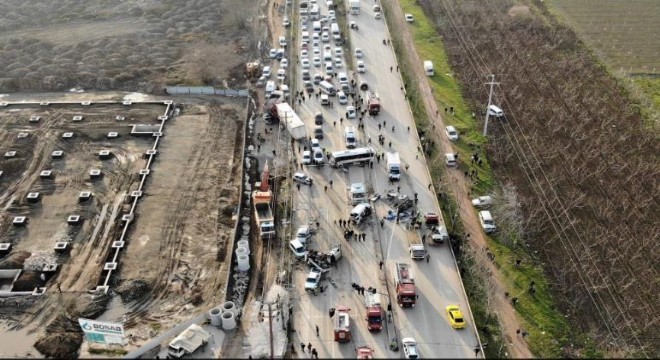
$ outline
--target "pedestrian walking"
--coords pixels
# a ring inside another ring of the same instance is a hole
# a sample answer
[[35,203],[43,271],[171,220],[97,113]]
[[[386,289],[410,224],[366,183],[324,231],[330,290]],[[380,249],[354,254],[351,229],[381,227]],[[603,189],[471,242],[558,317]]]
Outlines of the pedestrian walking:
[[381,219],[380,224],[382,229],[384,226],[384,219]]
[[56,283],[57,289],[60,294],[62,292],[61,288],[61,285],[58,281],[58,283]]
[[305,349],[305,345],[304,342],[302,342],[300,343],[301,349],[301,350],[304,354]]
[[380,131],[382,126],[381,125],[379,122],[378,127],[379,132]]
[[426,260],[427,263],[429,263],[430,259],[430,254],[427,253]]
[[336,125],[336,121],[333,121],[333,127],[337,126]]
[[426,234],[423,234],[421,238],[422,242],[423,243],[424,243],[426,238]]
[[393,72],[393,68],[394,67],[390,66],[390,72]]
[[312,346],[311,341],[309,344],[308,342],[307,349],[308,347],[308,352],[312,353],[311,352]]
[[429,183],[428,188],[430,190],[432,186],[432,183]]
[[299,183],[298,182],[297,187],[298,191],[300,191],[300,187],[301,187]]
[[384,263],[382,260],[381,260],[379,263],[379,268],[381,271]]
[[519,327],[516,331],[517,337],[519,337],[522,331]]
[[333,182],[332,178],[329,182],[331,188],[332,188]]
[[395,126],[392,126],[392,132],[395,132]]
[[317,324],[315,327],[317,337],[318,336],[320,336],[319,333],[319,328]]
[[324,192],[328,192],[327,191],[328,186],[326,184],[324,187]]
[[335,308],[331,308],[329,311],[329,317],[332,318],[334,316],[335,312]]
[[383,125],[385,128],[386,124],[386,120],[383,121]]

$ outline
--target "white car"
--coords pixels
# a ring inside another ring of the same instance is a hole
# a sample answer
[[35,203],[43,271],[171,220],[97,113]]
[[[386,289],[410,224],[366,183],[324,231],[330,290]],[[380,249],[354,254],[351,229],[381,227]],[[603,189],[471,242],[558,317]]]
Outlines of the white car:
[[306,185],[308,185],[312,184],[313,180],[307,175],[304,173],[300,172],[296,172],[293,176],[292,178],[294,182],[299,183]]
[[407,14],[406,12],[405,17],[406,22],[411,23],[415,22],[414,21],[414,18],[412,14],[408,13]]
[[277,75],[277,79],[281,81],[282,83],[285,79],[286,75],[286,70],[284,69],[278,69]]
[[283,26],[286,27],[290,26],[290,21],[288,17],[284,17],[283,20]]
[[[319,140],[317,139],[312,139],[310,143],[311,150],[314,151],[317,149],[321,149]],[[321,123],[322,125],[322,122]]]
[[288,44],[287,43],[285,36],[280,36],[279,38],[279,42],[280,46],[284,47]]
[[324,51],[326,51],[330,52],[332,49],[333,48],[329,45],[328,44],[324,45]]
[[277,49],[273,48],[274,49],[270,49],[269,54],[269,58],[272,59],[276,58],[277,56]]
[[323,32],[321,36],[321,41],[325,43],[329,42],[330,41],[330,37],[328,32]]
[[335,56],[341,57],[342,55],[343,57],[343,50],[341,48],[337,47],[336,46],[334,50]]
[[336,13],[335,15],[335,10],[329,10],[328,13],[328,15],[330,18],[335,17]]
[[360,73],[365,73],[366,71],[366,69],[363,61],[362,60],[358,60],[357,63],[357,71]]
[[313,158],[315,163],[320,165],[324,164],[325,160],[325,157],[322,150],[320,149],[315,149],[314,151]]
[[299,240],[295,239],[289,242],[289,247],[292,251],[295,257],[300,259],[304,258],[307,254],[308,253],[304,245]]
[[405,358],[410,359],[418,359],[419,355],[415,339],[413,338],[403,338],[402,340],[404,355]]
[[454,141],[458,140],[459,136],[459,135],[455,127],[450,125],[445,128],[445,131],[447,135],[450,140]]
[[484,208],[490,206],[493,202],[493,198],[490,196],[481,196],[477,198],[476,198],[471,201],[473,205],[474,206],[478,208]]
[[286,69],[288,66],[288,59],[284,58],[285,59],[282,59],[280,63],[280,67]]
[[270,66],[265,66],[262,71],[262,76],[266,77],[264,78],[269,78],[271,75],[271,70]]
[[358,58],[362,58],[364,55],[363,51],[359,48],[356,48],[355,51],[355,57]]
[[305,58],[304,57],[301,61],[301,65],[303,69],[309,69],[310,67],[310,63],[309,59]]
[[301,51],[301,58],[308,58],[308,50],[304,49],[302,50]]
[[306,151],[303,152],[302,160],[302,164],[304,165],[308,165],[311,164],[312,157],[311,152],[306,150]]
[[376,12],[374,15],[374,18],[377,20],[382,18],[382,16],[380,12]]
[[334,61],[335,67],[337,68],[341,68],[343,67],[342,60],[340,57],[336,57]]
[[320,57],[316,56],[314,56],[313,61],[314,68],[315,67],[320,67],[321,65],[321,61]]
[[355,107],[353,106],[347,106],[346,115],[348,119],[353,119],[357,117],[357,112]]
[[314,32],[312,36],[313,43],[317,44],[314,46],[318,46],[318,41],[320,40],[320,36],[318,32]]
[[342,91],[339,91],[337,94],[339,104],[344,105],[348,103],[348,98],[346,94]]
[[318,47],[314,47],[312,52],[314,56],[320,56],[321,54],[321,52],[319,48]]

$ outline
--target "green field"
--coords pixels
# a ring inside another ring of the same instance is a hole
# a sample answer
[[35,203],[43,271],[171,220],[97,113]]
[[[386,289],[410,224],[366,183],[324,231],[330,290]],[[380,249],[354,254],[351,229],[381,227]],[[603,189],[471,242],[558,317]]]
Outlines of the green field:
[[613,71],[620,71],[630,75],[637,75],[660,74],[660,31],[660,1],[656,0],[547,0],[546,3],[551,11],[561,20],[572,27],[608,64]]

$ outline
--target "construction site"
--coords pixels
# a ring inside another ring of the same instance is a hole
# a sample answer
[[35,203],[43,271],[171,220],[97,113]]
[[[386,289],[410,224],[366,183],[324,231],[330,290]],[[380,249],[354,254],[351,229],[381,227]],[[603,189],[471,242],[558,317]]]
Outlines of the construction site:
[[28,99],[13,94],[0,99],[0,250],[0,313],[3,328],[17,342],[2,348],[2,356],[34,356],[38,352],[46,356],[58,357],[83,356],[88,349],[79,349],[84,335],[76,323],[79,317],[122,322],[127,330],[127,348],[138,347],[162,328],[168,328],[221,300],[216,298],[226,286],[228,274],[225,258],[230,245],[237,207],[246,106],[246,98],[202,100],[189,99],[184,106],[170,100],[139,94],[117,93],[69,93],[34,96]]

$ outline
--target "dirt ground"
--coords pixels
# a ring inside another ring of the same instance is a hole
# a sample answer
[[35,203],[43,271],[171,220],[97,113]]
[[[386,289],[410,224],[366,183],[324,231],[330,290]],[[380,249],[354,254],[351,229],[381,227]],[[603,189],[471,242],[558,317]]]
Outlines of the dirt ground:
[[[474,214],[469,194],[470,185],[464,176],[458,171],[447,171],[445,181],[451,188],[461,210],[460,215],[466,232],[471,234],[471,249],[475,255],[475,260],[486,267],[491,275],[490,280],[495,294],[504,294],[505,289],[495,264],[487,259],[486,252],[480,250],[487,246],[478,220]],[[516,332],[521,326],[516,317],[515,311],[509,302],[502,296],[492,296],[490,303],[490,310],[497,314],[503,329],[503,334],[507,340],[509,357],[514,358],[531,358],[532,354],[524,341],[517,338]],[[404,14],[399,6],[392,6],[396,14],[392,17],[398,20],[397,29],[402,29],[401,34],[411,63],[416,64],[422,63],[417,53],[405,20]],[[420,91],[428,114],[440,114],[423,68],[419,66],[414,66],[419,84]],[[435,131],[440,141],[441,153],[453,152],[450,142],[442,132],[445,126],[441,115],[437,115],[435,121]]]
[[[135,189],[139,180],[138,171],[147,165],[142,154],[153,146],[153,138],[130,137],[130,124],[152,124],[165,111],[164,105],[134,105],[129,108],[122,105],[19,107],[0,108],[0,152],[17,151],[16,159],[0,158],[0,198],[2,222],[0,226],[3,242],[12,242],[14,251],[34,252],[42,258],[54,259],[60,266],[59,273],[46,284],[49,291],[30,305],[0,308],[2,332],[18,330],[29,335],[24,344],[11,347],[14,355],[34,351],[30,346],[42,329],[77,303],[82,295],[97,285],[111,242],[117,239],[125,195]],[[240,162],[246,99],[186,99],[181,115],[167,122],[159,151],[144,189],[145,194],[137,207],[134,225],[129,228],[126,247],[119,259],[119,274],[112,279],[111,293],[135,300],[124,304],[117,295],[102,319],[108,321],[124,321],[127,331],[133,335],[130,345],[138,345],[157,333],[222,299],[228,267],[224,265],[227,244],[233,229],[233,213],[237,204],[240,170],[234,165]],[[141,94],[84,94],[29,95],[35,101],[54,100],[144,99]],[[68,256],[54,256],[53,242],[65,240],[72,242],[72,250]],[[17,215],[27,215],[30,222],[23,228],[12,227],[10,219]],[[84,218],[81,226],[67,226],[66,216],[75,213]],[[78,204],[77,194],[84,190],[93,192],[92,201]],[[40,191],[41,201],[35,204],[26,203],[26,193]],[[102,169],[104,177],[90,181],[88,174],[90,168]],[[49,180],[39,179],[39,171],[52,168],[55,176]],[[100,160],[96,154],[102,149],[112,150],[112,159]],[[65,154],[62,160],[50,159],[52,150],[63,150]],[[63,132],[74,132],[74,138],[67,140],[60,138]],[[117,139],[106,139],[108,131],[120,132]],[[34,125],[27,120],[34,114],[42,119]],[[84,116],[81,122],[71,121],[76,114]],[[16,100],[17,95],[3,97],[2,101]],[[17,138],[20,132],[28,133],[27,137]],[[116,115],[124,116],[125,120],[117,122]],[[62,293],[55,290],[58,282]]]

